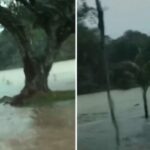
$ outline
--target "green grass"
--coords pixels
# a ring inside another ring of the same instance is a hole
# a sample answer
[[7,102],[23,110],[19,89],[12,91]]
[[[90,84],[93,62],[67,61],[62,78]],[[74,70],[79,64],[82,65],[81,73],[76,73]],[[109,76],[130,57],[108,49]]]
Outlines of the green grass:
[[25,100],[25,106],[32,106],[30,107],[39,106],[50,106],[55,102],[70,100],[76,99],[75,98],[75,91],[53,91],[55,92],[51,92],[44,94],[46,93],[39,93]]

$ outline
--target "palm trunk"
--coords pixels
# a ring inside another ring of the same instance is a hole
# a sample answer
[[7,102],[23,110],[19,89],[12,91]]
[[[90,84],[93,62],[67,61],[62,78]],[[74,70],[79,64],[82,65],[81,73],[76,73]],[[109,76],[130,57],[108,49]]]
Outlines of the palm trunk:
[[101,38],[101,40],[100,44],[103,56],[103,62],[105,71],[106,85],[107,95],[110,111],[112,122],[116,132],[116,136],[117,148],[118,150],[120,143],[120,137],[119,128],[115,114],[115,109],[112,97],[111,98],[110,85],[110,80],[109,69],[107,56],[105,48],[105,28],[104,24],[103,11],[101,6],[101,2],[100,4],[99,0],[95,0],[97,8],[98,16],[99,23],[98,25],[101,35],[100,40]]
[[147,102],[147,98],[146,94],[147,94],[148,87],[142,87],[143,93],[143,100],[144,106],[145,118],[148,119],[149,117],[148,106]]

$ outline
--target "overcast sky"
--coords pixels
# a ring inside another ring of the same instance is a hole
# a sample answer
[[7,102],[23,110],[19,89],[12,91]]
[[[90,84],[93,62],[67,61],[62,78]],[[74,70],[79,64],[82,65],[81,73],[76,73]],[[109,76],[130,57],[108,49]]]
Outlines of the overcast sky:
[[[150,0],[101,0],[102,4],[104,8],[107,7],[107,10],[105,10],[105,18],[106,30],[106,34],[110,35],[111,37],[115,38],[121,35],[127,30],[129,29],[141,31],[141,32],[146,33],[150,35]],[[95,5],[95,0],[87,0],[90,5]]]

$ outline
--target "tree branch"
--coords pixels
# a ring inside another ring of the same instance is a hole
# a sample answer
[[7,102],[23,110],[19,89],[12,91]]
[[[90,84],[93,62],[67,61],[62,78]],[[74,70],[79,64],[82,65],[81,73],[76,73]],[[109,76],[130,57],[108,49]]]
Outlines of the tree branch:
[[0,7],[0,23],[14,36],[17,42],[19,42],[20,52],[20,53],[23,59],[25,56],[26,55],[30,55],[29,53],[33,52],[32,51],[31,44],[30,46],[30,41],[26,32],[23,25],[22,24],[16,16],[15,14],[14,14],[8,9],[1,6]]

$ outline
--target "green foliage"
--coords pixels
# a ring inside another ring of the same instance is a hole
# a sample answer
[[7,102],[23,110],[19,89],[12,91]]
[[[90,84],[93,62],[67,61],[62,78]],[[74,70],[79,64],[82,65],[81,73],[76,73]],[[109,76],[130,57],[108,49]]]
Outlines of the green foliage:
[[68,39],[63,43],[60,49],[60,53],[58,55],[56,59],[56,61],[70,59],[75,59],[75,35],[73,34],[71,35],[70,35]]
[[[0,70],[15,68],[22,67],[22,61],[19,53],[19,49],[17,43],[16,45],[15,41],[10,33],[6,30],[4,30],[4,31],[0,33]],[[71,35],[65,42],[62,46],[60,52],[56,58],[56,61],[58,61],[70,59],[74,59],[75,57],[75,50],[74,52],[75,47],[74,40],[75,36],[73,35]],[[39,58],[43,55],[43,49],[44,49],[46,45],[45,44],[45,38],[46,40],[45,34],[42,30],[38,29],[39,30],[34,30],[34,32],[32,32],[33,42],[34,49],[36,57],[40,57]]]
[[[111,78],[111,88],[128,88],[144,84],[148,85],[150,80],[150,64],[149,66],[150,58],[150,37],[147,35],[137,31],[126,31],[122,36],[116,39],[112,39],[108,37],[105,37],[106,45],[105,51],[106,50],[109,57],[110,72]],[[104,66],[102,62],[102,56],[101,49],[99,43],[99,36],[97,30],[88,28],[79,22],[78,27],[78,93],[83,93],[96,91],[98,90],[105,89]]]
[[[65,0],[36,0],[35,2],[26,0],[15,0],[17,1],[12,1],[8,3],[7,2],[8,11],[10,11],[19,21],[23,26],[25,29],[26,33],[28,36],[29,40],[31,40],[31,46],[33,51],[32,55],[40,61],[41,61],[49,54],[45,54],[45,50],[48,45],[49,41],[50,41],[50,43],[49,47],[53,44],[55,39],[59,40],[60,43],[56,43],[59,47],[60,50],[58,54],[55,59],[57,61],[69,59],[73,59],[75,56],[75,51],[74,53],[75,47],[75,38],[74,34],[71,35],[70,32],[68,34],[69,27],[73,27],[75,25],[70,23],[74,22],[74,10],[75,6],[74,4],[74,0],[69,0],[71,1]],[[0,69],[6,69],[10,68],[21,67],[22,66],[22,62],[21,57],[19,54],[18,42],[16,45],[15,40],[12,36],[8,34],[8,30],[7,32],[6,29],[1,33],[0,34],[0,50],[1,54],[0,59]],[[57,27],[58,27],[57,31],[53,32],[56,29],[53,28]],[[61,33],[62,33],[64,37],[59,36],[60,34]],[[48,39],[48,35],[51,38]],[[52,37],[53,35],[54,37],[53,39]],[[48,40],[50,39],[53,41]],[[14,24],[16,23],[15,21]],[[12,25],[13,27],[13,22]],[[18,28],[19,30],[19,25]],[[54,29],[53,31],[52,28]]]
[[5,30],[0,34],[0,55],[1,53],[0,58],[0,68],[1,70],[6,69],[8,69],[13,67],[17,68],[15,67],[20,67],[22,64],[20,56],[17,45],[15,44],[13,43],[15,43],[12,36]]
[[111,49],[110,56],[110,60],[114,63],[118,63],[122,61],[130,61],[134,60],[134,59],[138,53],[138,48],[135,44],[131,43],[130,42],[129,40],[121,39],[117,39],[113,41],[112,41],[110,46],[109,44],[110,51]]
[[101,71],[105,68],[104,67],[102,60],[102,53],[101,48],[99,42],[99,36],[97,30],[91,30],[86,27],[82,24],[78,24],[78,43],[77,47],[78,57],[78,92],[84,91],[88,90],[89,91],[93,89],[98,87],[100,82],[102,83],[100,84],[104,83],[104,71]]

